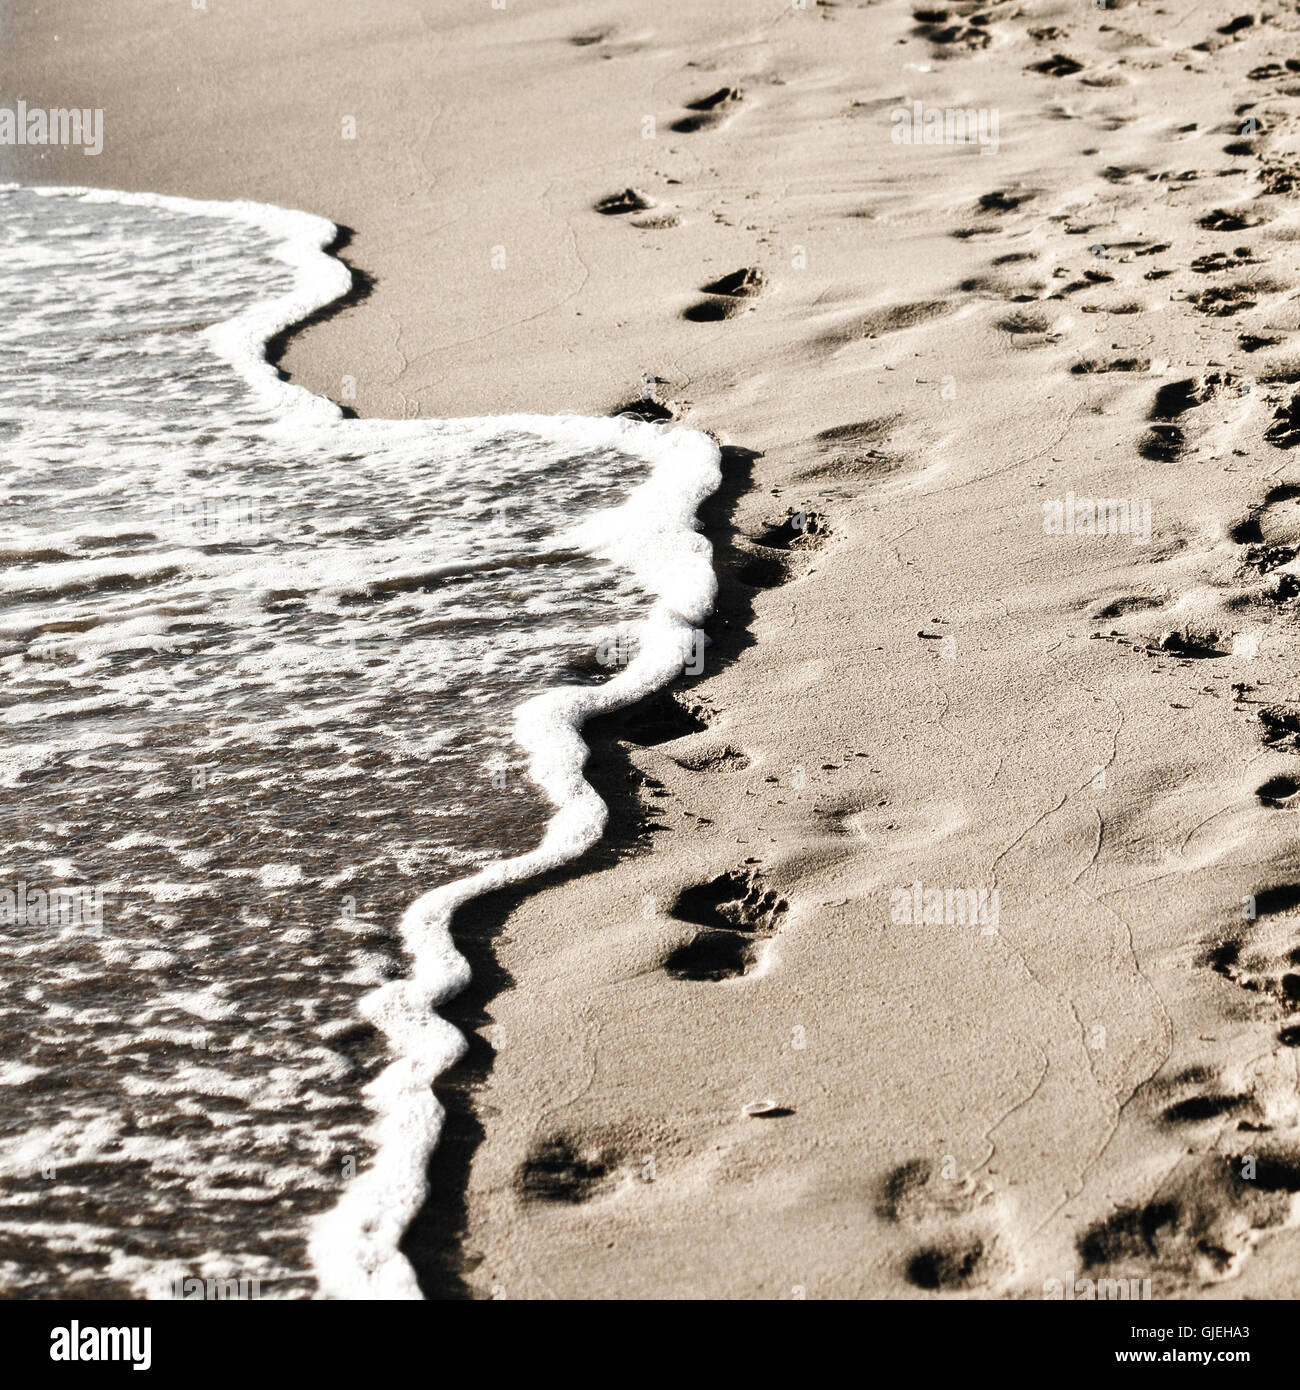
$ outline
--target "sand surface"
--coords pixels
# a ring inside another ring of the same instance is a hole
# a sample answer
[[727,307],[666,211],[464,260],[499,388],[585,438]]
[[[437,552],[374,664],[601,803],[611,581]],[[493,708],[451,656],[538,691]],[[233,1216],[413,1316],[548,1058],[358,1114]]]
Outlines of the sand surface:
[[[291,339],[282,364],[298,381],[371,416],[613,411],[649,390],[677,417],[727,444],[725,487],[706,515],[723,588],[703,671],[662,702],[595,731],[594,777],[614,812],[603,850],[521,900],[485,902],[462,923],[477,981],[447,1015],[475,1035],[468,1061],[442,1088],[453,1116],[409,1250],[431,1295],[529,1297],[1042,1297],[1046,1280],[1150,1277],[1154,1297],[1280,1297],[1300,1292],[1292,1193],[1300,1189],[1299,926],[1300,655],[1294,630],[1300,583],[1300,298],[1300,20],[1293,5],[1006,3],[919,11],[904,3],[465,3],[48,2],[5,17],[6,99],[105,108],[104,153],[0,151],[3,176],[269,201],[321,213],[353,232],[342,253],[371,293]],[[890,111],[914,104],[997,114],[997,145],[896,143]],[[1086,535],[1096,499],[1125,500],[1131,534]],[[949,920],[908,922],[915,883]],[[595,204],[630,187],[648,207],[602,214]],[[702,289],[749,267],[748,295]],[[956,921],[959,891],[985,906],[984,920]],[[1070,497],[1073,533],[1044,526]]]

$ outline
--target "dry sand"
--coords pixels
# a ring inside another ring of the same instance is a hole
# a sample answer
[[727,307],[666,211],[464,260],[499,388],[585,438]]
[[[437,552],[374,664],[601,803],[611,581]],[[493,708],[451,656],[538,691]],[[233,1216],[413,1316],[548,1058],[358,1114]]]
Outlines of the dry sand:
[[[702,676],[596,734],[593,775],[615,812],[603,850],[522,900],[484,902],[461,925],[477,981],[448,1014],[477,1037],[467,1062],[442,1088],[453,1115],[409,1249],[430,1293],[538,1297],[1043,1297],[1045,1279],[1149,1276],[1155,1297],[1289,1297],[1300,1291],[1292,1193],[1300,1188],[1296,1057],[1300,880],[1293,795],[1300,786],[1300,521],[1299,298],[1300,71],[1295,5],[958,3],[918,21],[907,3],[465,3],[72,0],[6,16],[6,99],[105,108],[103,155],[3,153],[8,176],[276,202],[320,213],[354,230],[343,257],[374,282],[370,296],[294,337],[282,362],[298,381],[374,415],[616,410],[655,376],[660,401],[728,444],[726,486],[708,514],[723,589]],[[997,112],[998,148],[894,143],[890,111],[911,103]],[[1042,505],[1067,497],[1149,503],[1151,536],[1048,534]],[[896,921],[912,886],[998,892],[996,923]],[[749,266],[765,272],[754,296],[703,295],[701,287]],[[654,207],[602,215],[593,205],[631,186]]]

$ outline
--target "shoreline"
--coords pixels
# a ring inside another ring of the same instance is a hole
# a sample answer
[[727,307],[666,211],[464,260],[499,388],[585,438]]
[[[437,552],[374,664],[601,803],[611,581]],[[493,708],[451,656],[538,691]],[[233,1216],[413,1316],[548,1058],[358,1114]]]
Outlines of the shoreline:
[[[938,30],[899,6],[667,6],[643,26],[604,3],[434,18],[393,2],[319,21],[299,3],[276,14],[263,55],[239,41],[255,9],[242,1],[149,24],[143,0],[85,11],[56,4],[14,22],[12,53],[28,102],[105,108],[105,153],[0,163],[5,178],[103,183],[297,206],[354,229],[347,260],[374,281],[364,300],[290,338],[281,365],[294,381],[334,400],[354,376],[359,415],[611,412],[651,377],[681,423],[712,430],[726,452],[712,656],[677,700],[613,724],[595,775],[620,824],[590,864],[456,920],[478,981],[463,999],[471,1050],[446,1088],[459,1136],[433,1168],[464,1188],[407,1234],[429,1290],[483,1297],[1036,1297],[1068,1271],[1153,1279],[1158,1298],[1294,1296],[1296,1055],[1286,1041],[1290,796],[1260,790],[1295,777],[1286,708],[1300,680],[1285,571],[1299,227],[1285,180],[1300,116],[1283,61],[1298,28],[1292,15],[1224,34],[1195,6],[1057,7]],[[891,142],[889,111],[916,98],[935,108],[1000,109],[998,153]],[[890,922],[890,893],[909,884],[1001,894],[997,932]],[[1148,502],[1151,541],[1044,534],[1042,504],[1066,496]],[[595,205],[629,187],[654,205],[604,216]],[[1244,1158],[1262,1160],[1265,1182],[1240,1177]],[[1261,131],[1235,128],[1255,105]]]

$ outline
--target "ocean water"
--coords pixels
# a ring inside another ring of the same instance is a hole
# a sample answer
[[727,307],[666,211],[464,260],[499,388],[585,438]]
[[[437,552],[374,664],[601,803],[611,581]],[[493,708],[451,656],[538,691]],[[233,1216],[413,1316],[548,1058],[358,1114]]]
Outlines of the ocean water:
[[254,1279],[260,1297],[419,1296],[397,1243],[425,1193],[424,1169],[442,1117],[429,1085],[464,1046],[435,1008],[468,978],[448,925],[458,902],[577,855],[601,834],[605,809],[582,777],[582,720],[666,684],[691,655],[715,591],[709,552],[693,514],[718,481],[718,449],[703,435],[622,419],[511,416],[474,420],[361,421],[281,379],[264,358],[269,337],[347,290],[348,271],[324,251],[335,229],[318,217],[250,204],[203,204],[138,194],[0,188],[0,287],[7,323],[0,356],[0,1297],[165,1297],[181,1279]]

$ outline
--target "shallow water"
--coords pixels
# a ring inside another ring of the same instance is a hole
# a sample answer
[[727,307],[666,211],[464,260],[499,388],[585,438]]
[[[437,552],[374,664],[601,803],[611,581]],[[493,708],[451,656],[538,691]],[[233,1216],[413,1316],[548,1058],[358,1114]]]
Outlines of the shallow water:
[[414,1292],[396,1240],[421,1196],[423,1162],[441,1119],[427,1087],[460,1042],[428,1009],[464,981],[445,921],[465,894],[574,854],[599,833],[602,807],[579,778],[581,717],[643,693],[678,670],[713,594],[708,551],[689,518],[717,479],[716,448],[701,436],[625,421],[516,417],[471,421],[361,421],[279,380],[259,354],[269,335],[344,289],[347,273],[320,252],[333,230],[316,218],[261,207],[9,188],[0,192],[0,284],[8,330],[0,347],[0,784],[0,1292],[13,1296],[162,1296],[179,1276],[256,1278],[261,1297]]

